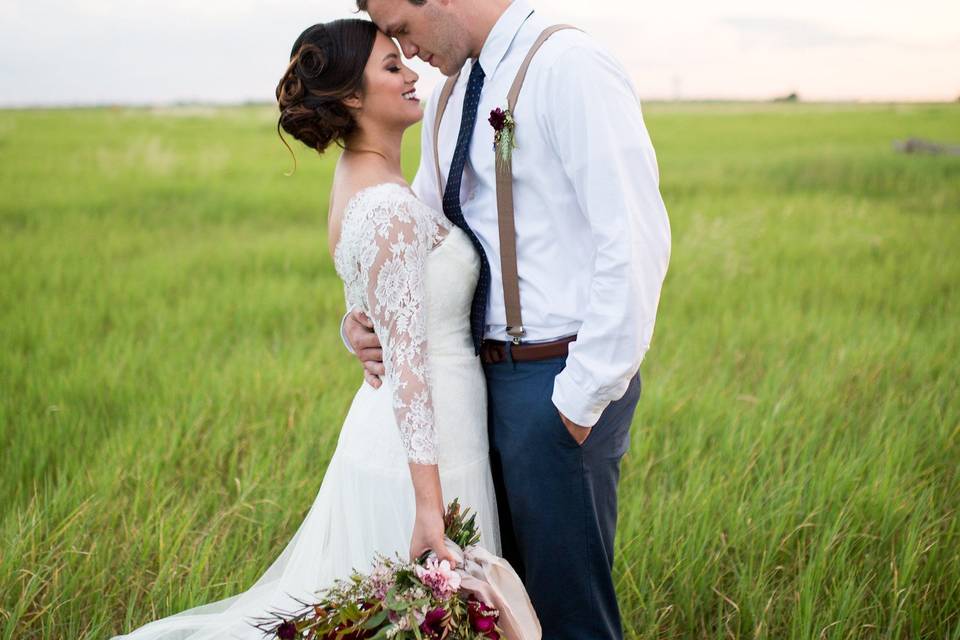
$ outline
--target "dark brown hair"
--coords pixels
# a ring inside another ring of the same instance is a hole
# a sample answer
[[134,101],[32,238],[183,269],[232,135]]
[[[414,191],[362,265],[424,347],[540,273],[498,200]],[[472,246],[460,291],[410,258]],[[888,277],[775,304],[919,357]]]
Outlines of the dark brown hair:
[[354,115],[342,100],[362,92],[365,67],[373,47],[377,32],[376,26],[368,20],[345,19],[308,27],[296,40],[291,51],[289,64],[276,89],[276,96],[280,112],[278,126],[298,140],[321,153],[333,142],[340,143],[356,130],[357,124]]
[[[367,11],[368,0],[357,0],[357,6],[360,11]],[[425,4],[427,0],[407,0],[412,4],[417,6],[421,6]]]

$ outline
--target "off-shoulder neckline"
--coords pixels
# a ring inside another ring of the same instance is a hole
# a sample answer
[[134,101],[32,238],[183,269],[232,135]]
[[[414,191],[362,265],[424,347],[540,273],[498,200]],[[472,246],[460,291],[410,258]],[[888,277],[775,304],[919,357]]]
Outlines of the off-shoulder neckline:
[[389,181],[372,184],[362,188],[355,192],[348,200],[344,208],[344,215],[361,195],[367,192],[386,187],[396,187],[408,194],[415,197],[415,195],[409,187],[408,185],[397,182]]
[[412,191],[407,185],[396,182],[389,181],[378,183],[364,187],[358,190],[349,198],[344,206],[340,221],[340,234],[333,252],[333,259],[335,264],[342,244],[343,236],[343,232],[348,218],[359,201],[361,196],[369,192],[387,187],[395,187],[399,189],[404,193],[416,199],[416,195]]
[[341,218],[341,228],[343,227],[343,223],[360,198],[360,196],[372,191],[388,187],[395,187],[399,189],[404,193],[416,199],[416,195],[412,191],[407,185],[396,182],[381,182],[361,188],[352,195],[345,204]]

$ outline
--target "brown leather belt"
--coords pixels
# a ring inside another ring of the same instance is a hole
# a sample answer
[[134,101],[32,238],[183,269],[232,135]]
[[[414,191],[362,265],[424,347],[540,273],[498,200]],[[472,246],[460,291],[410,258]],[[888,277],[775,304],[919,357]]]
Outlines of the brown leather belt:
[[[567,356],[569,344],[576,340],[578,336],[574,335],[551,342],[527,343],[511,346],[510,352],[513,360],[519,362],[541,360]],[[481,361],[485,364],[496,364],[507,360],[506,348],[509,343],[502,341],[485,339],[481,345],[480,353]]]

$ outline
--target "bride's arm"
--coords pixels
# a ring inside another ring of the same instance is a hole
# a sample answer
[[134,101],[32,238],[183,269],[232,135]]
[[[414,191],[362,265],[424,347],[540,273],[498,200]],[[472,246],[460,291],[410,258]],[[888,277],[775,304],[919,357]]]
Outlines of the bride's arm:
[[414,560],[426,551],[434,551],[440,560],[447,559],[452,566],[456,566],[456,559],[446,547],[444,541],[444,507],[441,487],[437,465],[409,464],[416,497],[416,516],[409,549],[410,560]]
[[443,541],[443,500],[437,463],[438,455],[427,353],[425,282],[426,260],[437,233],[436,222],[411,210],[411,202],[396,201],[390,204],[390,215],[381,215],[365,221],[373,231],[371,251],[365,253],[370,264],[360,264],[366,275],[366,293],[370,319],[382,343],[385,378],[390,384],[394,411],[403,445],[406,450],[416,498],[417,515],[410,551],[414,557],[426,550],[433,550],[442,558],[453,560]]

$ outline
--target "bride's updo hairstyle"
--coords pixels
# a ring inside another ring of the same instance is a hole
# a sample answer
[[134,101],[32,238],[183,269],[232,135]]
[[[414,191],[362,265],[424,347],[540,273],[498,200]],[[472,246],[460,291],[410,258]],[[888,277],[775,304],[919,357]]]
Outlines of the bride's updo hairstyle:
[[288,67],[277,87],[276,93],[280,114],[278,126],[298,140],[321,154],[332,143],[342,144],[343,140],[356,130],[357,122],[352,112],[343,104],[343,100],[353,95],[362,94],[365,67],[376,39],[377,27],[370,21],[355,19],[343,19],[309,27],[298,37],[293,46]]

